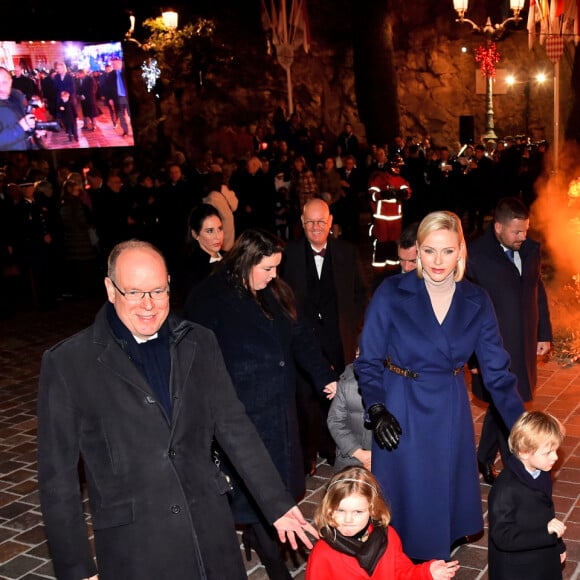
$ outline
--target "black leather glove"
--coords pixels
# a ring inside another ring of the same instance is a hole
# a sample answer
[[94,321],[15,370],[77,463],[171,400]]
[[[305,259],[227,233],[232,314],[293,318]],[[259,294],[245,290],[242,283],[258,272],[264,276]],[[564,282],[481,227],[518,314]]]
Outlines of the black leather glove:
[[368,411],[369,417],[376,441],[381,448],[391,451],[397,448],[399,443],[400,437],[402,430],[398,421],[380,402],[371,406]]

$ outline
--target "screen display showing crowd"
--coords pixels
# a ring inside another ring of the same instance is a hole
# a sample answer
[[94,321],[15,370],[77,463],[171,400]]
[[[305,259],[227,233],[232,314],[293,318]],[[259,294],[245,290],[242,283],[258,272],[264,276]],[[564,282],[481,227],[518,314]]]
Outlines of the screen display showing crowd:
[[[108,147],[129,147],[135,145],[129,107],[129,94],[124,73],[124,57],[121,42],[91,43],[56,41],[0,41],[0,65],[12,73],[12,96],[9,100],[16,102],[35,118],[35,129],[30,131],[26,148],[55,150],[66,149],[86,149]],[[22,143],[17,143],[12,150],[22,150]]]

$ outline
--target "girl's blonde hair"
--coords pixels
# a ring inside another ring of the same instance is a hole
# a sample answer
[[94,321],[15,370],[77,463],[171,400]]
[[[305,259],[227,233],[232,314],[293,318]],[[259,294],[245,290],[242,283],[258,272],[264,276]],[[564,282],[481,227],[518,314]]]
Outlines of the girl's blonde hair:
[[467,251],[461,221],[455,213],[447,211],[436,211],[429,214],[420,222],[417,233],[417,245],[418,249],[417,262],[417,276],[422,279],[423,277],[423,270],[420,255],[420,248],[427,236],[433,232],[441,230],[448,230],[456,233],[458,237],[458,242],[460,250],[459,256],[454,276],[456,282],[460,281],[464,276],[467,256]]
[[565,436],[565,429],[558,419],[547,413],[539,411],[525,411],[518,419],[512,427],[508,441],[510,451],[517,456],[522,453],[534,453],[544,442],[549,441],[555,445],[560,446]]
[[375,524],[386,528],[391,520],[391,513],[382,496],[379,483],[371,472],[363,467],[347,467],[334,474],[327,487],[326,492],[314,515],[314,523],[322,537],[331,537],[335,532],[337,525],[334,519],[334,514],[343,499],[352,495],[359,495],[367,499],[371,518]]

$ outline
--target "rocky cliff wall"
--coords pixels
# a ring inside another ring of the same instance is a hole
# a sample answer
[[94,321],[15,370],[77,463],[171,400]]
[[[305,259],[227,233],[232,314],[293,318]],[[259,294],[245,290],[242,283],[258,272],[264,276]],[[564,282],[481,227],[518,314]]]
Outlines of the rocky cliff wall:
[[[436,144],[446,144],[455,149],[459,147],[459,118],[473,116],[475,141],[479,140],[484,131],[486,108],[483,79],[474,58],[475,50],[485,42],[483,36],[472,33],[469,25],[456,22],[451,3],[443,9],[440,0],[422,0],[414,3],[392,2],[384,14],[383,34],[391,35],[393,51],[393,70],[377,72],[395,75],[401,134],[418,139],[428,133]],[[139,54],[132,54],[133,84],[138,87],[137,139],[144,145],[165,140],[168,150],[180,149],[192,157],[199,156],[204,147],[215,147],[224,126],[271,125],[274,112],[279,106],[288,113],[287,73],[266,50],[265,38],[257,14],[255,23],[246,22],[243,36],[233,32],[232,23],[224,25],[231,51],[230,59],[206,68],[193,82],[183,83],[173,80],[157,100],[144,91],[139,68]],[[295,52],[291,72],[294,107],[305,125],[315,131],[323,124],[333,134],[338,134],[346,121],[352,122],[357,135],[365,141],[368,128],[360,120],[357,100],[352,42],[352,3],[348,0],[333,2],[310,2],[312,42],[308,55],[299,47]],[[515,73],[520,83],[507,90],[499,88],[493,99],[495,130],[499,137],[528,133],[533,140],[554,139],[554,65],[547,59],[544,47],[537,43],[530,50],[524,20],[517,29],[510,30],[497,44],[501,59],[497,66],[497,86],[502,87],[501,79],[509,72]],[[560,62],[560,128],[562,132],[571,109],[572,98],[571,81],[575,46],[567,44]],[[542,87],[530,80],[528,93],[525,84],[540,69],[547,74],[548,80]],[[477,13],[473,16],[483,23],[485,16]],[[378,114],[392,115],[394,111],[386,109]]]

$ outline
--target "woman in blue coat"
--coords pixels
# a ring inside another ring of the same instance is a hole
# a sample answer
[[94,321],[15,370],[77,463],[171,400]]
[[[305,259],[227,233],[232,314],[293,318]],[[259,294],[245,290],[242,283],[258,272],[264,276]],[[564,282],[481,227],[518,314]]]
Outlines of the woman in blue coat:
[[451,545],[461,538],[479,533],[483,528],[483,523],[473,424],[463,369],[471,354],[475,352],[487,379],[490,393],[508,428],[525,409],[516,389],[516,377],[509,372],[509,356],[503,347],[493,307],[486,292],[463,278],[467,256],[460,218],[451,212],[433,212],[425,217],[419,227],[417,239],[418,251],[417,274],[398,275],[386,279],[377,289],[368,308],[360,343],[360,355],[354,363],[363,397],[375,435],[372,453],[372,467],[392,508],[394,526],[400,533],[405,551],[413,560],[449,559]]
[[[319,390],[331,399],[336,392],[336,376],[324,358],[313,334],[297,317],[293,293],[286,283],[277,278],[277,269],[282,259],[283,243],[269,232],[249,229],[241,234],[218,271],[192,289],[185,305],[184,316],[213,330],[216,335],[235,388],[290,493],[297,499],[304,495],[305,486],[295,398],[296,378],[295,363],[305,370]],[[234,489],[231,503],[236,523],[245,524],[244,543],[248,553],[250,544],[254,547],[272,579],[291,579],[279,552],[279,547],[246,489],[228,464],[227,458],[222,456],[223,468],[231,474]]]

